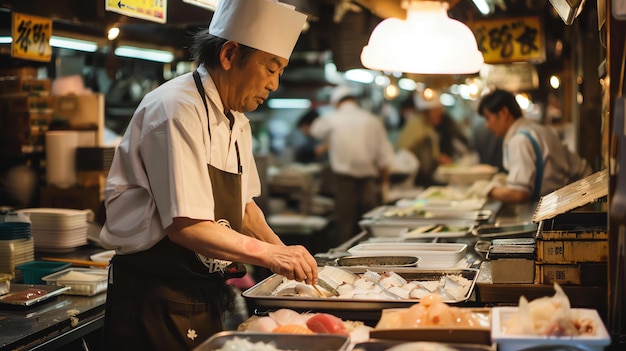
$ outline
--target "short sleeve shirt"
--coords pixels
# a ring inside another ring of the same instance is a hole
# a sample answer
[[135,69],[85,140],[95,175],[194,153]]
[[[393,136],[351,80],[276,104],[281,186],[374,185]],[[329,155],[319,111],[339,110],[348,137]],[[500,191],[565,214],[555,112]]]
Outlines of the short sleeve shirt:
[[[238,144],[242,171],[242,214],[247,203],[260,194],[260,182],[253,155],[251,131],[248,119],[241,113],[233,112],[234,122],[231,133],[230,122],[224,113],[220,98],[212,79],[204,68],[200,66],[199,71],[206,93],[210,117],[208,121],[204,105],[190,73],[172,79],[146,95],[135,112],[116,152],[107,180],[105,191],[106,198],[107,220],[99,236],[106,247],[115,248],[121,253],[129,253],[147,249],[166,236],[164,229],[177,217],[185,217],[202,220],[214,220],[215,201],[207,168],[208,163],[227,172],[238,173],[238,165],[235,140]],[[208,131],[209,123],[211,128],[210,137]]]

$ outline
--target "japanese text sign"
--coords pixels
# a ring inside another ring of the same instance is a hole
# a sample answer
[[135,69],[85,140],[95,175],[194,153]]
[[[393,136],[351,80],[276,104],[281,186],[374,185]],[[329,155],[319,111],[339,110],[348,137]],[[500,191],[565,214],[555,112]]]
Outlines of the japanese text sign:
[[12,15],[12,41],[11,56],[16,58],[46,62],[51,61],[51,51],[50,40],[52,29],[52,19],[28,15],[14,12]]
[[480,21],[475,21],[471,27],[476,37],[479,49],[483,54],[485,62],[489,64],[520,62],[530,62],[537,63],[545,61],[545,48],[543,28],[539,17],[533,16],[517,17]]
[[116,12],[127,16],[151,21],[159,23],[166,23],[167,15],[167,0],[106,0],[105,8],[107,11]]

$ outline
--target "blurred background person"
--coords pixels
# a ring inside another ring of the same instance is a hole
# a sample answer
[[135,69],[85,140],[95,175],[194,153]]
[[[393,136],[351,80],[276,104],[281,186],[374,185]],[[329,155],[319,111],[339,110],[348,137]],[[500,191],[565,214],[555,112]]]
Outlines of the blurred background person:
[[470,188],[470,192],[474,192],[480,196],[487,196],[506,203],[521,203],[538,201],[540,197],[591,174],[591,168],[583,158],[572,152],[561,141],[551,128],[524,117],[523,113],[513,94],[501,89],[497,89],[482,97],[478,107],[478,112],[485,118],[487,128],[496,135],[504,138],[503,164],[508,173],[505,181],[503,176],[499,180],[488,182],[478,181]]
[[439,138],[434,128],[416,108],[414,96],[410,96],[401,102],[399,108],[404,122],[395,144],[396,149],[401,150],[407,150],[416,156],[419,162],[419,168],[414,183],[418,186],[427,187],[434,184],[433,175],[439,164],[439,158],[440,154],[439,145]]
[[369,111],[359,106],[356,93],[348,86],[338,86],[333,90],[330,100],[335,110],[316,119],[310,129],[311,134],[318,139],[327,141],[330,165],[333,175],[333,184],[335,204],[334,216],[337,242],[333,246],[342,244],[360,232],[358,222],[363,214],[373,208],[382,204],[389,188],[389,173],[394,161],[393,148],[389,140],[382,120]]
[[404,100],[400,105],[400,110],[404,120],[404,126],[399,134],[395,145],[397,149],[403,149],[411,151],[419,161],[419,168],[414,185],[426,187],[439,184],[435,177],[435,173],[438,167],[449,165],[459,162],[466,163],[477,163],[477,157],[472,151],[469,139],[454,119],[446,112],[445,107],[440,103],[439,95],[429,88],[422,93],[417,93]]
[[317,109],[310,109],[300,117],[296,125],[296,127],[290,135],[288,141],[289,146],[293,149],[293,160],[294,162],[306,164],[316,162],[324,162],[327,158],[328,145],[327,141],[320,140],[313,137],[310,132],[311,124],[321,115]]

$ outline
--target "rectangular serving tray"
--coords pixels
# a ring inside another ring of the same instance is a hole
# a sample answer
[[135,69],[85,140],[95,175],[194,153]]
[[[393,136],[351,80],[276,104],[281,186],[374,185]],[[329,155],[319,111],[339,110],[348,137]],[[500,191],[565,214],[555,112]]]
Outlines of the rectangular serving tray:
[[[0,305],[23,306],[30,306],[44,301],[60,294],[71,289],[70,287],[54,286],[47,285],[15,284],[11,284],[9,293],[4,295],[0,296]],[[46,290],[47,294],[33,299],[16,301],[5,301],[4,297],[12,293],[23,291],[30,288],[34,288],[42,290]]]
[[[259,308],[267,308],[271,309],[288,308],[298,310],[320,310],[380,312],[380,309],[409,307],[419,302],[419,299],[386,300],[348,299],[333,297],[324,298],[289,296],[272,296],[271,294],[283,281],[284,276],[275,274],[254,285],[242,293],[249,303]],[[400,267],[391,269],[372,268],[368,270],[379,272],[392,271],[408,280],[437,281],[444,275],[458,274],[472,282],[467,293],[463,298],[452,300],[444,300],[444,302],[451,304],[465,302],[470,298],[478,275],[478,270],[469,268],[457,269],[425,269]],[[349,270],[355,273],[364,273],[366,269],[358,266]]]
[[381,243],[364,243],[358,244],[348,249],[349,254],[357,256],[387,255],[402,256],[417,256],[420,260],[418,265],[422,268],[450,268],[455,266],[460,261],[465,258],[467,248],[467,244],[461,243],[416,243],[408,242],[390,243],[385,242]]

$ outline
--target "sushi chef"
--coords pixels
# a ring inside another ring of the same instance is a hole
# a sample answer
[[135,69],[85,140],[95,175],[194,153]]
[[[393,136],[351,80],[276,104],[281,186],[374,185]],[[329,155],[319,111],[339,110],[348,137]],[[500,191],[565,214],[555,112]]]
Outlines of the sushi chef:
[[551,129],[524,117],[521,109],[512,93],[501,89],[496,89],[483,97],[479,103],[478,112],[486,119],[486,127],[497,136],[503,137],[503,165],[509,174],[499,174],[490,182],[485,183],[477,182],[470,188],[470,192],[475,191],[496,200],[506,203],[513,203],[536,202],[540,197],[591,174],[591,168],[584,159],[569,150]]
[[224,312],[231,305],[233,296],[224,280],[245,274],[243,263],[261,266],[288,278],[312,284],[317,282],[317,265],[310,253],[302,246],[286,246],[268,225],[254,198],[260,194],[260,182],[252,152],[251,126],[243,112],[253,111],[275,91],[307,17],[292,7],[273,0],[221,0],[208,28],[195,33],[190,50],[199,67],[195,71],[172,79],[146,95],[138,106],[116,151],[106,185],[106,221],[100,235],[103,246],[117,250],[110,267],[105,319],[105,350],[191,350],[223,327]]

